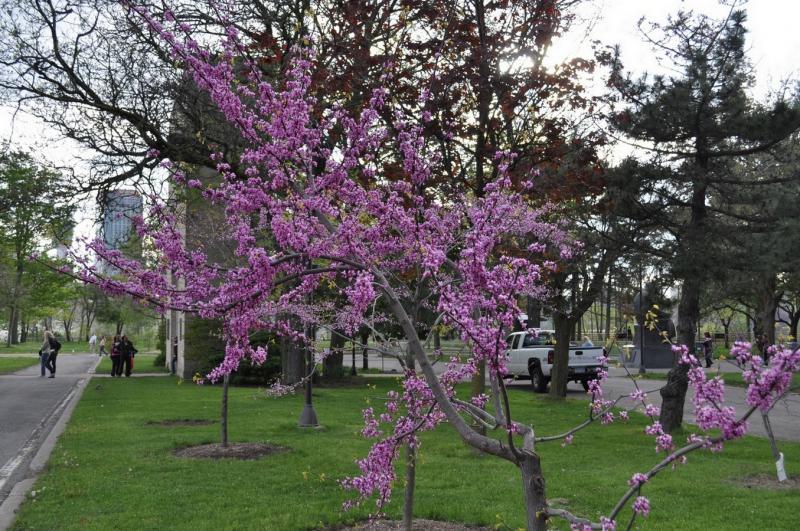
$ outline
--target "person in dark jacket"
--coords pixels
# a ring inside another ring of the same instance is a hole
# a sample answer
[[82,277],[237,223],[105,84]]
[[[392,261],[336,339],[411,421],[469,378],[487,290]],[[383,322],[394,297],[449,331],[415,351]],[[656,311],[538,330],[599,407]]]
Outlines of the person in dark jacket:
[[703,342],[703,348],[706,366],[706,368],[712,367],[713,363],[712,357],[713,349],[713,340],[709,332],[705,332]]
[[112,367],[111,376],[116,377],[121,376],[122,370],[121,342],[119,336],[114,336],[112,342],[111,341],[110,355],[112,362]]
[[133,359],[137,351],[130,340],[126,336],[122,336],[121,341],[121,351],[122,363],[124,364],[125,376],[130,377],[133,367]]

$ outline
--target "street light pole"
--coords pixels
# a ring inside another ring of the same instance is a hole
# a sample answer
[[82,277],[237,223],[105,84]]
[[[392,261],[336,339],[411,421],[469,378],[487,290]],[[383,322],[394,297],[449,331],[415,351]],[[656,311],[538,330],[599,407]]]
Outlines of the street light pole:
[[356,344],[354,339],[352,342],[351,340],[352,352],[351,376],[355,376],[357,375],[356,362]]
[[[299,427],[319,427],[316,413],[313,406],[312,397],[312,382],[314,371],[315,373],[313,350],[309,343],[306,347],[306,367],[308,376],[305,385],[305,403],[298,422]],[[306,330],[308,339],[313,329],[307,325]]]

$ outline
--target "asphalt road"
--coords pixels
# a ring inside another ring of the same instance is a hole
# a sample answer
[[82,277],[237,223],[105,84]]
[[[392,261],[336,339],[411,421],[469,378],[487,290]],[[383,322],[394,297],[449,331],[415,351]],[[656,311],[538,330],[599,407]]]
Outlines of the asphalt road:
[[[776,439],[788,441],[800,441],[800,394],[791,393],[770,412],[769,419]],[[610,368],[609,378],[604,385],[606,397],[612,400],[629,394],[635,390],[634,381],[627,377],[625,370],[620,368]],[[746,389],[741,387],[726,386],[726,405],[734,406],[738,415],[744,414],[749,408],[746,403]],[[401,373],[400,365],[395,359],[370,354],[368,362],[371,369],[381,369],[386,372]],[[659,380],[636,380],[641,389],[648,393],[648,402],[660,406],[661,398],[658,389],[666,382]],[[748,434],[766,437],[766,430],[759,414],[751,416],[748,426]],[[693,392],[690,387],[684,409],[684,422],[694,423],[693,406],[692,402]],[[580,384],[569,382],[568,387],[568,397],[589,399]],[[520,380],[509,384],[511,388],[524,389],[533,392],[529,380]],[[725,372],[731,372],[739,370],[730,363],[724,363],[721,367],[717,365],[709,371],[715,372],[719,368]],[[635,405],[629,400],[622,400],[620,407],[629,408]],[[359,353],[356,357],[356,368],[361,369],[363,361]],[[348,368],[351,364],[351,357],[345,354],[344,363]],[[437,372],[444,370],[444,362],[434,365]]]
[[12,374],[0,375],[0,455],[0,504],[4,500],[16,482],[26,478],[28,474],[28,465],[38,449],[62,413],[80,380],[87,377],[89,371],[93,369],[98,359],[97,355],[85,354],[63,354],[58,357],[56,377],[52,379],[40,377],[40,368],[38,363],[34,366]]

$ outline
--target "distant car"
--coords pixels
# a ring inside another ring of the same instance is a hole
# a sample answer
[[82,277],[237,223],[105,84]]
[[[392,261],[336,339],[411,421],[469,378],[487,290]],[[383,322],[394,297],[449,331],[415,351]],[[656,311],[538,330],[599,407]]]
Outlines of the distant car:
[[[530,378],[535,392],[544,393],[551,378],[551,373],[555,352],[554,330],[540,330],[536,334],[529,332],[517,332],[510,334],[507,338],[507,368],[509,375],[525,379]],[[586,391],[589,386],[589,381],[596,379],[598,370],[603,367],[601,360],[605,355],[604,347],[596,346],[592,347],[569,347],[569,371],[568,380],[581,383]]]

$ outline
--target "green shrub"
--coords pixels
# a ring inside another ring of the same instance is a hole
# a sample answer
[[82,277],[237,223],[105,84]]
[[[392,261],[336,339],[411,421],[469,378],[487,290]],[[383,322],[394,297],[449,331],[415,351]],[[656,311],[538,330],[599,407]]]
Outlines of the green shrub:
[[[194,317],[187,320],[185,339],[185,359],[190,366],[192,371],[205,375],[222,362],[224,358],[225,343],[222,339],[221,323],[217,320],[206,320]],[[280,374],[281,369],[280,354],[278,343],[273,335],[267,332],[262,331],[251,335],[251,343],[254,347],[263,346],[268,350],[268,356],[266,362],[260,366],[254,366],[247,360],[243,360],[238,369],[231,377],[231,383],[235,385],[266,385],[277,378]]]
[[165,367],[166,365],[166,355],[162,348],[162,351],[157,355],[155,357],[153,361],[153,366],[156,367]]

